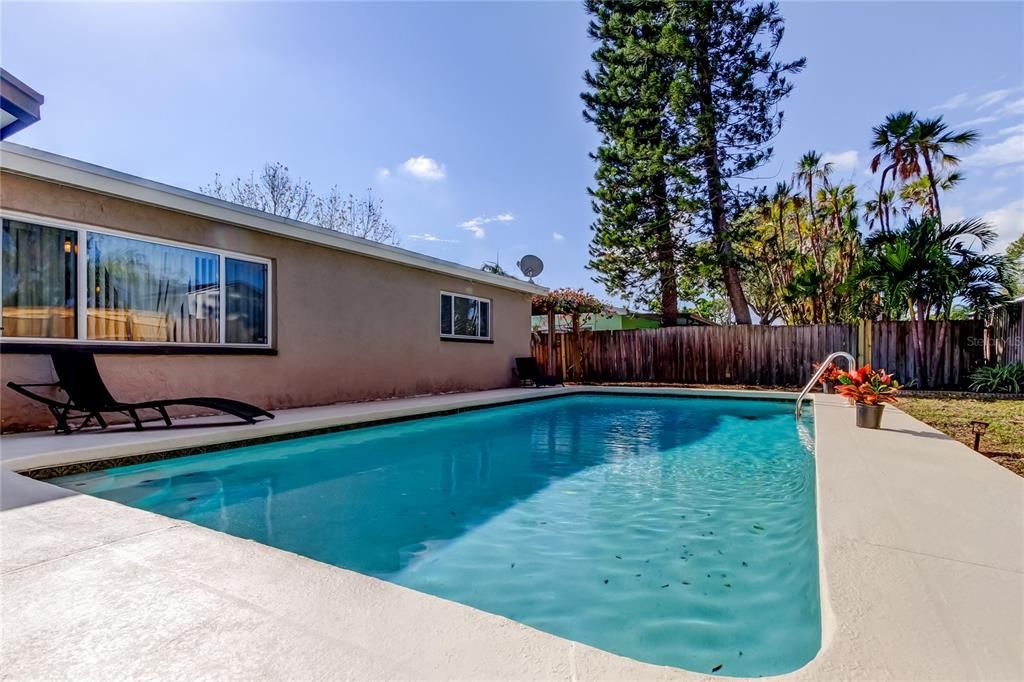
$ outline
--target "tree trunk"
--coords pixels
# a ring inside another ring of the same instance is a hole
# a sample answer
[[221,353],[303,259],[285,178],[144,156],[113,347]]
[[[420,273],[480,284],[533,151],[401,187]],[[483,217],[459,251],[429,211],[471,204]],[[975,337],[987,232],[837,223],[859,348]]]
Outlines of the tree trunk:
[[657,257],[658,261],[661,314],[661,324],[664,328],[678,325],[678,277],[676,259],[676,247],[672,227],[671,215],[665,200],[668,195],[666,178],[663,173],[658,173],[654,178],[656,202],[654,210],[658,233]]
[[941,211],[939,201],[938,188],[932,166],[930,156],[927,150],[923,150],[923,156],[926,167],[935,213],[940,226],[942,225]]
[[916,315],[911,307],[912,321],[912,331],[915,359],[920,388],[928,388],[930,384],[928,361],[925,345],[927,310],[923,302],[918,301]]
[[698,28],[698,38],[695,52],[698,65],[697,70],[699,111],[698,134],[702,137],[708,197],[714,241],[720,258],[723,282],[736,323],[749,326],[752,322],[750,310],[742,285],[738,269],[733,262],[733,248],[727,233],[726,215],[722,173],[719,159],[718,132],[715,117],[711,69],[705,35],[702,28]]
[[943,348],[947,334],[949,322],[941,319],[937,321],[939,329],[932,352],[929,365],[929,373],[932,388],[938,388],[942,377],[941,372],[941,363],[943,352]]

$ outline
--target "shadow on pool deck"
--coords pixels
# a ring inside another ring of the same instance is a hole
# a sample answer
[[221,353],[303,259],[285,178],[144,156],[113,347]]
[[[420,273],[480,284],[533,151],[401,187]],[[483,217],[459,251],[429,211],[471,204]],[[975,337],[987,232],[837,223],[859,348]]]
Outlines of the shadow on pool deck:
[[902,429],[886,428],[884,427],[879,430],[894,433],[901,433],[917,437],[941,440],[956,440],[942,433],[924,430]]

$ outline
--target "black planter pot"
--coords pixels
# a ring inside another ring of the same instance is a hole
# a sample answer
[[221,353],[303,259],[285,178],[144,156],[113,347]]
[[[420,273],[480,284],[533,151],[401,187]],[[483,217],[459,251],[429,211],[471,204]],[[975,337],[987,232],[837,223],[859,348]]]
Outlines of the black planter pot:
[[834,388],[837,382],[831,381],[825,381],[822,383],[824,395],[825,393],[830,395],[835,393]]
[[856,403],[856,422],[857,426],[863,428],[876,429],[880,429],[883,412],[885,405],[871,405],[860,403]]

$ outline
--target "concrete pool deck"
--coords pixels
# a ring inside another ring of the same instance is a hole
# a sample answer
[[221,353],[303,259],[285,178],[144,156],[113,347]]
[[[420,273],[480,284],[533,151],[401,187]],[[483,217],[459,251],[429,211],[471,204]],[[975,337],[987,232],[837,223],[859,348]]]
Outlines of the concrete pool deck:
[[[793,396],[766,392],[568,386],[550,389],[514,389],[282,411],[272,423],[225,428],[194,419],[195,428],[60,436],[36,433],[1,437],[0,504],[0,677],[5,679],[102,678],[591,679],[702,679],[703,674],[641,663],[548,634],[495,615],[184,522],[72,492],[13,473],[21,470],[220,443],[360,422],[580,392],[636,392],[760,398]],[[787,679],[1023,679],[1024,673],[1024,480],[900,411],[888,408],[881,432],[855,428],[852,410],[838,396],[814,396],[822,589],[822,649],[814,660]]]

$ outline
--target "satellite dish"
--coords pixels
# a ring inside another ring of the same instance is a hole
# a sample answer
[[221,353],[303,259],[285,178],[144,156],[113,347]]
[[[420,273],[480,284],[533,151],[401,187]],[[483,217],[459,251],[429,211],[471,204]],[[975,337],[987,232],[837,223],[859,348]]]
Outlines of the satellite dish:
[[525,255],[516,263],[523,274],[532,282],[533,278],[540,275],[542,273],[544,265],[542,261],[539,257],[532,255]]

